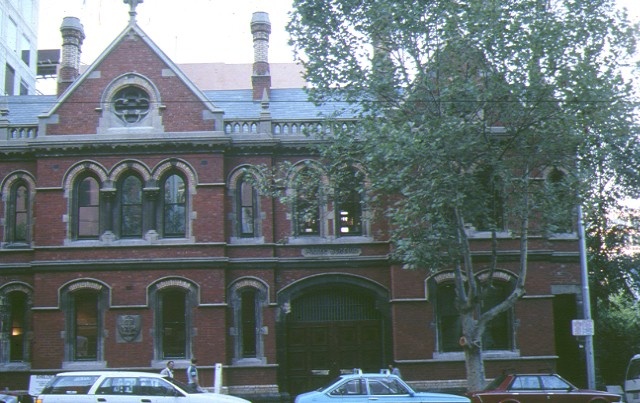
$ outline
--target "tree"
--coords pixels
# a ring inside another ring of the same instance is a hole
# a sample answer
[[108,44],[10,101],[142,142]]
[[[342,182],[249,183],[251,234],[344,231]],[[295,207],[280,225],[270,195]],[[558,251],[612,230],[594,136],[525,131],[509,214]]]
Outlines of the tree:
[[[613,0],[421,0],[411,1],[367,0],[296,0],[288,27],[298,60],[304,65],[312,99],[319,103],[346,101],[351,105],[330,118],[357,118],[359,131],[342,130],[340,125],[320,150],[326,160],[338,165],[360,164],[366,168],[368,184],[391,222],[394,257],[408,268],[425,268],[436,271],[451,267],[455,273],[456,305],[460,316],[469,390],[482,387],[485,377],[482,353],[482,336],[494,318],[512,308],[525,291],[529,233],[545,234],[568,223],[566,206],[572,206],[589,193],[587,179],[596,169],[590,155],[602,157],[610,150],[608,167],[617,175],[625,152],[635,157],[636,151],[628,137],[635,133],[630,102],[631,90],[620,75],[620,63],[633,52],[634,34],[625,14],[617,11]],[[491,274],[482,281],[475,276],[477,262],[467,235],[471,226],[491,232],[494,248],[489,270],[496,270],[501,255],[497,254],[498,234],[507,229],[520,238],[519,278],[504,300],[487,310],[481,306],[494,287]],[[543,179],[554,170],[560,173],[553,185]],[[622,171],[629,184],[636,174]]]

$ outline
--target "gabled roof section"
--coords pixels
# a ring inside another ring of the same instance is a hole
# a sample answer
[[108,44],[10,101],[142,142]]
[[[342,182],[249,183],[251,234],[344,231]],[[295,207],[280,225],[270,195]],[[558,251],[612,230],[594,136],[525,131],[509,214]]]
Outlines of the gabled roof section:
[[42,117],[47,117],[53,115],[60,106],[70,97],[73,92],[85,82],[121,42],[132,35],[137,36],[149,46],[152,50],[167,66],[189,89],[202,103],[211,113],[220,113],[223,111],[216,107],[204,94],[182,71],[153,41],[137,24],[133,19],[129,24],[110,44],[98,57],[64,92],[60,97],[57,104]]

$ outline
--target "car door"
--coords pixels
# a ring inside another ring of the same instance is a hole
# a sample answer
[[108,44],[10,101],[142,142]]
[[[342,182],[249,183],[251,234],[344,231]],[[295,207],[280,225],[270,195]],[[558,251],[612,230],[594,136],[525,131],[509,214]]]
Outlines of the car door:
[[505,396],[505,399],[510,397],[512,399],[516,400],[521,403],[544,403],[548,402],[549,397],[546,390],[543,387],[539,376],[535,375],[518,375],[513,380],[509,388],[509,396]]
[[339,385],[328,393],[329,398],[337,403],[365,403],[369,402],[369,398],[366,385],[365,380],[361,378],[355,378],[357,379],[352,379]]
[[572,403],[585,402],[584,397],[581,393],[573,392],[574,388],[573,386],[559,377],[553,374],[543,375],[540,378],[548,397],[547,401],[550,403]]
[[119,377],[115,376],[106,378],[104,382],[96,389],[96,403],[130,403],[134,402],[147,403],[173,403],[177,400],[175,387],[161,378],[153,377]]
[[368,379],[369,397],[369,402],[386,403],[397,403],[411,401],[410,392],[403,384],[393,377],[373,378]]

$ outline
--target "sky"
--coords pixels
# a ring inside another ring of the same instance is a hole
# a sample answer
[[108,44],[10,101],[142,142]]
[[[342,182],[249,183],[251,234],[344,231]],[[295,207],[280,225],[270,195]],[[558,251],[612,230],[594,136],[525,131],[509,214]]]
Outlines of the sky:
[[[176,63],[253,63],[253,41],[250,29],[252,14],[259,11],[268,13],[272,28],[270,38],[269,61],[273,63],[294,62],[292,48],[288,46],[288,36],[285,29],[292,0],[145,0],[137,6],[137,23],[162,50]],[[71,16],[79,18],[86,36],[82,46],[81,63],[86,64],[93,62],[112,41],[128,26],[130,6],[121,0],[40,0],[38,43],[38,49],[56,49],[61,47],[60,26],[64,17]]]
[[[250,23],[253,12],[260,11],[269,13],[272,29],[270,39],[269,60],[272,64],[294,62],[292,49],[288,44],[289,37],[285,30],[292,0],[144,0],[137,8],[137,23],[164,52],[176,63],[253,63],[253,44],[250,29]],[[129,18],[129,5],[120,0],[40,0],[38,49],[53,49],[62,46],[59,28],[64,16],[78,17],[83,25],[86,37],[82,47],[81,63],[86,64],[93,62],[108,45],[126,28]],[[617,0],[619,4],[628,8],[633,19],[640,21],[640,0]]]

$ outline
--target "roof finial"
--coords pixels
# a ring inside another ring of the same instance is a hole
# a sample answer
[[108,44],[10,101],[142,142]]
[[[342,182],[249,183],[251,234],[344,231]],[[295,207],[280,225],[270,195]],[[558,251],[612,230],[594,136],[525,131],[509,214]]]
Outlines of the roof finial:
[[129,4],[130,8],[129,14],[130,16],[130,23],[131,23],[135,22],[136,18],[135,17],[137,13],[136,14],[136,9],[137,5],[143,3],[144,0],[123,0],[124,4]]

